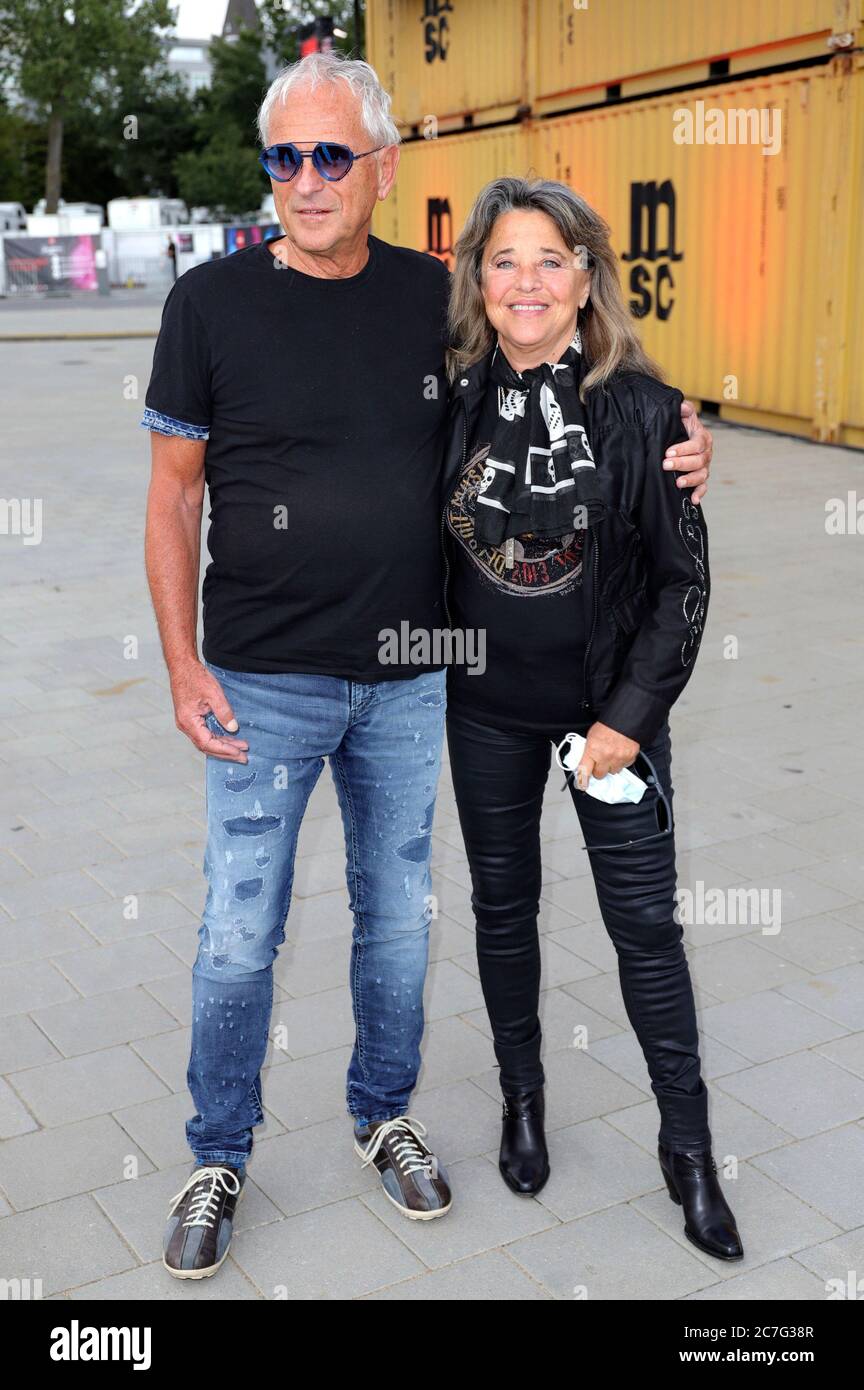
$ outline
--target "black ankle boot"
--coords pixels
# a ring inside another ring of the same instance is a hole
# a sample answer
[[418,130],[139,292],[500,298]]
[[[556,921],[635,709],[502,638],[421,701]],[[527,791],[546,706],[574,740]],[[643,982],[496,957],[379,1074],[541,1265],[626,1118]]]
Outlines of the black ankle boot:
[[709,1149],[703,1152],[677,1152],[658,1145],[660,1165],[671,1199],[683,1208],[685,1219],[685,1234],[692,1243],[710,1255],[724,1259],[737,1259],[743,1257],[743,1248],[736,1226],[734,1216],[723,1195],[717,1175],[716,1165]]
[[533,1195],[543,1187],[549,1177],[550,1169],[544,1130],[544,1092],[542,1087],[534,1091],[504,1097],[502,1115],[502,1136],[499,1160],[499,1168],[506,1184],[519,1195]]

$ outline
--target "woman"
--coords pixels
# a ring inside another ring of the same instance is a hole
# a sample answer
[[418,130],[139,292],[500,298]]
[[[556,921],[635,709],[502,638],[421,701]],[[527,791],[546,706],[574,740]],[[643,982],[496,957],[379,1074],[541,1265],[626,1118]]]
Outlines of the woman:
[[[684,1207],[686,1235],[700,1248],[723,1259],[740,1258],[742,1246],[713,1163],[691,981],[674,909],[675,873],[668,711],[688,680],[699,645],[709,592],[706,533],[700,510],[660,466],[667,447],[685,436],[680,417],[681,393],[665,385],[639,343],[622,299],[616,260],[604,221],[564,184],[502,177],[481,190],[457,244],[450,309],[453,378],[443,524],[447,554],[447,607],[450,627],[485,631],[486,662],[483,674],[452,666],[448,687],[448,744],[459,815],[470,867],[481,982],[491,1022],[504,1100],[500,1169],[509,1186],[519,1193],[537,1193],[548,1178],[539,1015],[540,958],[537,921],[541,880],[540,815],[553,750],[571,731],[587,738],[575,777],[568,777],[604,920],[617,952],[624,1001],[647,1063],[660,1114],[658,1157],[671,1197]],[[649,783],[641,801],[609,804],[586,792],[626,767]]]

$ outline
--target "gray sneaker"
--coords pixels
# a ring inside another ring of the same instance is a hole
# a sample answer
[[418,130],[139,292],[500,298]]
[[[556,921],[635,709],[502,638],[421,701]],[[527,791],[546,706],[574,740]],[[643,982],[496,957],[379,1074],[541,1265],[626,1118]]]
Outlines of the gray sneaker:
[[446,1171],[422,1140],[427,1131],[421,1122],[408,1115],[371,1124],[362,1130],[355,1130],[355,1152],[362,1158],[364,1166],[374,1163],[380,1175],[384,1195],[409,1219],[428,1220],[441,1217],[450,1209],[452,1198]]
[[244,1178],[238,1170],[226,1165],[196,1165],[182,1190],[173,1197],[163,1241],[163,1264],[173,1277],[184,1279],[198,1279],[211,1276],[217,1271],[227,1256],[232,1234],[235,1210],[242,1193]]

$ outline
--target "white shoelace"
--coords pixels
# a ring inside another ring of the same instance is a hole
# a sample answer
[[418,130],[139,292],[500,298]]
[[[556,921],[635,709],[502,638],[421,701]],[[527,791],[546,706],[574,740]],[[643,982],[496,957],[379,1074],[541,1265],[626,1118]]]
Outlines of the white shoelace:
[[422,1143],[421,1136],[427,1134],[427,1129],[420,1121],[408,1116],[401,1116],[382,1123],[376,1131],[365,1152],[363,1166],[372,1163],[385,1140],[392,1137],[390,1152],[404,1174],[422,1172],[431,1178],[433,1157]]
[[[193,1172],[179,1193],[171,1199],[171,1206],[169,1215],[173,1215],[176,1208],[189,1190],[201,1183],[203,1191],[195,1194],[190,1203],[189,1214],[183,1223],[184,1227],[202,1226],[206,1227],[212,1225],[215,1219],[220,1186],[223,1191],[236,1196],[240,1190],[240,1182],[236,1175],[224,1168],[201,1165]],[[237,1185],[233,1188],[229,1186],[229,1181]]]

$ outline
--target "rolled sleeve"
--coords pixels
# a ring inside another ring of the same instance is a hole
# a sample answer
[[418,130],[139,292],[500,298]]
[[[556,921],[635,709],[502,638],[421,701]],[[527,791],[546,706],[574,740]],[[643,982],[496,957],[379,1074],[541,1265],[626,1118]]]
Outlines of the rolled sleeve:
[[155,348],[151,375],[145,399],[145,411],[140,423],[143,428],[163,434],[194,440],[208,440],[210,431],[212,407],[210,346],[206,327],[194,303],[185,277],[181,277],[172,288],[165,302],[160,329]]
[[201,426],[169,416],[150,408],[146,408],[140,424],[145,429],[162,434],[194,440],[207,440],[209,436],[209,427]]

